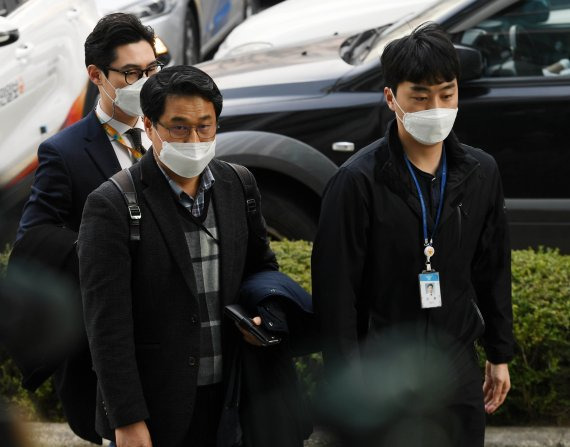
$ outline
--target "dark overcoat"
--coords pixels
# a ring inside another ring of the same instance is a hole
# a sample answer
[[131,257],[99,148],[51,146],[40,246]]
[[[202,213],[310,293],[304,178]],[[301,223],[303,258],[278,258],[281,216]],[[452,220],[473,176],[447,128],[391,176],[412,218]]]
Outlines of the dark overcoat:
[[[191,422],[196,391],[200,345],[200,324],[197,292],[191,257],[180,221],[178,204],[167,180],[154,159],[153,151],[149,150],[139,163],[130,168],[137,193],[142,215],[140,231],[141,239],[134,249],[129,242],[129,218],[124,198],[112,182],[105,182],[88,197],[80,227],[78,247],[81,284],[86,328],[98,382],[96,428],[103,437],[114,440],[114,428],[145,420],[148,424],[154,445],[167,447],[181,445]],[[244,193],[239,177],[225,162],[214,160],[209,165],[215,179],[209,212],[215,212],[219,241],[220,263],[220,306],[236,302],[243,277],[257,271],[278,268],[266,237],[249,232]],[[222,323],[222,356],[228,361],[241,337],[228,319]],[[224,361],[223,382],[227,382],[230,362]],[[257,226],[266,227],[259,211],[256,216]],[[255,186],[258,204],[260,194]]]

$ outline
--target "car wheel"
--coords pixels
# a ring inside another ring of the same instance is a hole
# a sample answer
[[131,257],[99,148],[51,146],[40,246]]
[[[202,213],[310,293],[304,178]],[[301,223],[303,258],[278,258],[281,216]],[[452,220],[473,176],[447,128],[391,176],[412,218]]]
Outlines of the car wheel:
[[186,65],[193,65],[199,62],[199,47],[198,28],[196,20],[192,10],[188,7],[186,14],[183,53],[183,63]]
[[306,208],[300,201],[301,197],[294,199],[290,197],[262,187],[261,194],[261,202],[262,212],[267,224],[268,233],[271,239],[276,240],[286,239],[297,240],[307,240],[312,241],[315,236],[317,228],[317,217]]

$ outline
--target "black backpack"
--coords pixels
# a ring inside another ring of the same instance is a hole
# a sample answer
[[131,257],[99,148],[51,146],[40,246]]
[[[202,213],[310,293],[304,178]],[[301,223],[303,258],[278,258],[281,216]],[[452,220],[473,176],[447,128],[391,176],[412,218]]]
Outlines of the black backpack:
[[[130,224],[130,234],[129,239],[132,245],[140,241],[140,223],[142,216],[141,210],[138,204],[136,191],[130,170],[128,168],[120,171],[113,175],[110,179],[122,194],[126,203],[129,214]],[[255,195],[255,181],[251,172],[243,166],[226,162],[234,171],[240,180],[245,196],[245,204],[249,227],[253,229],[253,217],[257,212],[259,207]]]

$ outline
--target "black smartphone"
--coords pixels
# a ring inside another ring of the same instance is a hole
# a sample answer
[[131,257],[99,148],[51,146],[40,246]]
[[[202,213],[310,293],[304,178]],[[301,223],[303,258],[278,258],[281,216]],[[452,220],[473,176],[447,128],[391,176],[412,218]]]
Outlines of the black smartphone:
[[244,308],[241,305],[235,304],[225,306],[224,313],[238,323],[243,328],[250,333],[265,346],[271,346],[280,343],[281,338],[271,333],[261,326],[257,326],[247,314]]

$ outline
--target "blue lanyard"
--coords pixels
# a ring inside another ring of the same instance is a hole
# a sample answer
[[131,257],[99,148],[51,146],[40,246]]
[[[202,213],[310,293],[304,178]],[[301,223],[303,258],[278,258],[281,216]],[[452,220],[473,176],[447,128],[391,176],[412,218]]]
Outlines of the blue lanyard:
[[427,216],[426,207],[422,192],[418,181],[407,155],[404,152],[404,158],[417,189],[422,211],[422,218],[424,241],[425,246],[431,246],[438,226],[443,206],[445,185],[446,185],[447,173],[447,166],[445,149],[443,150],[442,157],[442,173],[440,189],[440,198],[437,211],[436,218],[431,237],[428,239],[427,222]]

